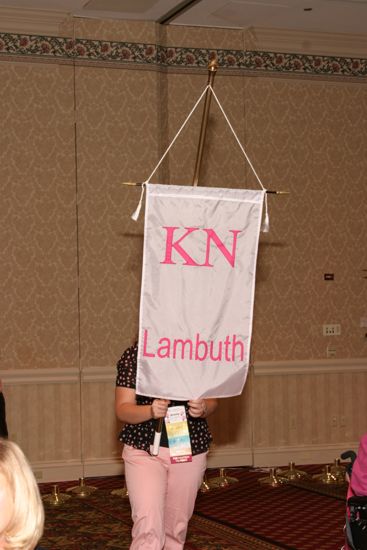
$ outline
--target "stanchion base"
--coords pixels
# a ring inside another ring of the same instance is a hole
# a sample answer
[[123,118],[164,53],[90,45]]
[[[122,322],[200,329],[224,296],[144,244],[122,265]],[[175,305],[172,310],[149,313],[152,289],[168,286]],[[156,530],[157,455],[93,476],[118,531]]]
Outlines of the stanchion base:
[[71,488],[67,489],[67,492],[71,492],[80,498],[84,498],[87,497],[95,491],[97,490],[97,488],[92,486],[85,485],[84,478],[79,478],[79,485]]
[[230,486],[230,485],[238,482],[239,481],[236,477],[227,476],[225,472],[225,468],[220,468],[220,475],[217,477],[213,478],[208,481],[209,486],[214,489],[217,488],[224,488]]
[[126,487],[125,487],[121,489],[113,489],[115,490],[111,491],[111,495],[120,496],[118,497],[127,498],[128,496],[128,491]]
[[58,485],[53,485],[53,489],[52,493],[44,495],[41,499],[48,504],[55,506],[61,506],[71,498],[71,496],[66,494],[67,493],[60,493]]

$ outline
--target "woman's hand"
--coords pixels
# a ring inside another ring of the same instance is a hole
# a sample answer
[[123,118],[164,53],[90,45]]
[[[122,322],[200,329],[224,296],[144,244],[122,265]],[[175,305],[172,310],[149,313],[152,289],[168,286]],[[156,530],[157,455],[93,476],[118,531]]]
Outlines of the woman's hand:
[[115,406],[116,416],[123,422],[131,424],[136,424],[150,420],[153,418],[156,419],[165,417],[170,400],[155,399],[151,405],[137,405],[136,400],[136,394],[134,389],[122,387],[116,387],[115,394]]
[[206,418],[215,411],[216,407],[217,409],[218,402],[216,398],[209,398],[205,399],[193,399],[188,401],[189,411],[190,416],[196,418]]
[[166,416],[168,406],[169,406],[170,402],[169,400],[161,399],[154,399],[152,404],[151,407],[152,412],[152,416],[154,419],[163,418]]
[[190,416],[196,418],[205,418],[207,414],[207,408],[206,403],[204,399],[196,399],[188,401],[189,411]]

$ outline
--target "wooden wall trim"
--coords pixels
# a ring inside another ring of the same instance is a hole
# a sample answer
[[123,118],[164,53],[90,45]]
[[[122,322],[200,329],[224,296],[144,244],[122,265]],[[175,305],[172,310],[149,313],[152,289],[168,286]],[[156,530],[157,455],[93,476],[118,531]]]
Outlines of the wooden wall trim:
[[77,480],[81,477],[94,477],[122,475],[124,471],[123,461],[120,458],[104,459],[86,459],[83,464],[80,460],[67,461],[58,461],[32,462],[31,466],[36,479],[39,483]]
[[279,361],[263,361],[255,362],[253,366],[254,374],[256,376],[283,375],[302,375],[323,374],[359,372],[367,372],[367,358],[356,358],[354,359],[333,359],[301,360]]
[[220,449],[213,446],[208,455],[208,468],[232,467],[249,465],[250,467],[253,463],[253,454],[252,449],[247,447],[225,448]]
[[115,381],[116,377],[116,367],[106,366],[93,366],[91,367],[87,367],[82,369],[82,378],[84,382],[97,382],[99,381],[108,382],[112,380]]
[[[363,431],[363,422],[367,361],[361,358],[349,360],[265,362],[254,363],[254,372],[245,391],[250,392],[253,385],[256,402],[251,413],[244,401],[241,411],[245,415],[252,415],[251,424],[245,421],[234,439],[220,441],[219,437],[209,452],[208,468],[247,466],[283,466],[294,460],[295,464],[331,463],[345,450],[358,448],[358,440]],[[4,381],[12,438],[22,446],[31,460],[38,481],[51,481],[72,480],[82,477],[117,475],[122,473],[121,446],[117,439],[120,427],[114,416],[113,405],[113,389],[116,371],[115,365],[94,365],[79,371],[77,367],[40,369],[2,370],[0,376]],[[323,383],[319,388],[318,409],[314,410],[309,405],[311,398],[308,391],[314,381],[311,377],[322,373]],[[26,419],[22,419],[22,405],[27,398],[36,405]],[[83,439],[81,443],[78,422],[80,405],[79,400],[83,395]],[[223,402],[222,415],[217,421],[220,431],[225,428],[229,412]],[[339,380],[345,372],[354,372],[349,389]],[[52,438],[58,439],[62,453],[54,452]],[[59,410],[52,411],[52,402],[61,403],[62,416]],[[362,420],[356,426],[354,408],[360,413]],[[354,392],[356,405],[351,406],[348,394]],[[47,436],[42,428],[46,422],[48,427]],[[273,422],[276,415],[280,415],[276,427]],[[294,374],[301,374],[305,377],[300,381]],[[84,392],[79,392],[80,381]],[[60,416],[54,419],[56,411]]]
[[[6,385],[29,384],[39,383],[43,384],[56,383],[78,383],[81,375],[83,382],[107,382],[114,381],[116,376],[116,366],[91,366],[89,367],[84,367],[80,373],[78,368],[74,367],[70,367],[39,369],[0,370],[0,377]],[[309,360],[271,361],[256,361],[252,367],[255,376],[283,375],[303,375],[360,372],[367,372],[367,358],[353,358],[355,359]]]
[[69,367],[58,368],[53,368],[27,369],[5,370],[0,370],[0,377],[6,386],[7,385],[34,384],[38,384],[79,383],[80,376],[79,373],[79,369],[75,367]]
[[[252,450],[247,448],[211,450],[208,457],[208,469],[225,467],[225,468],[246,466],[261,467],[285,467],[290,461],[294,461],[297,465],[331,463],[344,451],[349,449],[356,450],[359,442],[351,442],[347,443],[317,445],[298,447],[259,448]],[[32,463],[32,468],[38,482],[52,482],[76,480],[82,477],[93,477],[122,475],[124,471],[123,462],[120,458],[108,459],[86,459],[83,464],[77,460],[66,463],[62,461],[42,462]]]
[[77,367],[61,367],[33,369],[0,370],[0,377],[6,385],[9,385],[42,383],[46,384],[53,383],[62,383],[79,382],[80,376],[84,382],[108,382],[116,378],[116,366],[92,366],[83,368],[80,372]]

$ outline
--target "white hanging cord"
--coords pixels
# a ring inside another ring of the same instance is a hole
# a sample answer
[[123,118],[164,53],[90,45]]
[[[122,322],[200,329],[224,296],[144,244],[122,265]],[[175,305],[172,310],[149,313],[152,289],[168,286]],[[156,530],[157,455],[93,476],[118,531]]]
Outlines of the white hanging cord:
[[241,143],[227,116],[219,100],[212,87],[212,86],[208,85],[208,86],[211,90],[219,107],[229,126],[236,140],[252,170],[262,189],[265,190],[265,189],[257,173]]
[[183,129],[194,112],[205,94],[210,86],[207,85],[193,107],[173,139],[159,161],[150,175],[142,184],[142,189],[139,202],[137,207],[131,217],[134,221],[137,221],[141,210],[142,204],[145,188],[147,183],[149,183],[152,177],[155,173],[161,164]]
[[147,180],[146,179],[144,183],[148,183],[157,170],[164,159],[173,145],[190,118],[196,109],[207,90],[212,87],[208,84],[205,88],[197,101],[189,114],[183,123],[170,144],[159,161]]
[[[256,171],[230,122],[212,86],[209,83],[205,88],[181,126],[173,139],[150,175],[142,184],[142,189],[138,205],[131,217],[134,221],[137,221],[141,210],[146,184],[150,182],[151,179],[159,167],[184,128],[199,104],[208,89],[210,89],[220,109],[232,132],[240,148],[251,168],[255,176],[263,191],[266,191]],[[267,197],[266,192],[264,200],[265,204],[265,215],[261,230],[264,232],[269,232],[269,219]]]
[[[212,86],[210,85],[207,86],[211,91],[220,109],[232,132],[240,148],[251,168],[258,182],[263,190],[266,191],[251,161],[248,156],[237,135],[226,114]],[[262,227],[262,232],[269,232],[269,219],[267,198],[267,194],[265,192],[265,197],[264,201],[265,205],[265,214],[264,221]]]

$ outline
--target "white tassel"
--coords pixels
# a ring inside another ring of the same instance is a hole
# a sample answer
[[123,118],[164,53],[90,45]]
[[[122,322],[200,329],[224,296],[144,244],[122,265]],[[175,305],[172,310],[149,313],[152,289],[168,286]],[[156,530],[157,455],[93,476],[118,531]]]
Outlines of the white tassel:
[[134,220],[132,221],[137,221],[139,217],[142,205],[143,198],[145,189],[145,183],[142,184],[142,189],[139,202],[137,207],[133,214],[132,213],[131,218]]
[[268,212],[266,212],[263,223],[261,228],[261,232],[266,233],[268,233],[270,229],[270,224]]
[[268,211],[267,195],[265,191],[265,214],[261,229],[261,232],[266,233],[268,233],[270,229],[270,223]]

